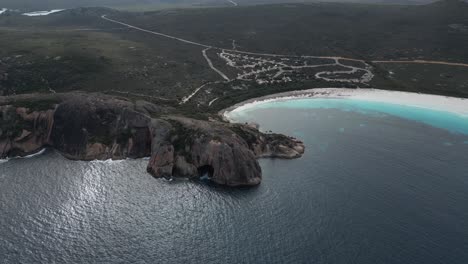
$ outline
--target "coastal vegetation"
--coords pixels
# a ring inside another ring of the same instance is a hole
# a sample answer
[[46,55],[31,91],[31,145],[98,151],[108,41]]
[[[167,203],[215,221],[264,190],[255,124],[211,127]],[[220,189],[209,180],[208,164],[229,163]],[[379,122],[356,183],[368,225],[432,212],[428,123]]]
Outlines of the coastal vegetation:
[[[455,0],[447,0],[425,5],[414,6],[396,5],[315,3],[308,4],[247,6],[200,9],[179,9],[148,12],[127,12],[104,8],[76,8],[41,17],[26,17],[14,12],[0,15],[0,93],[4,95],[23,94],[35,92],[54,93],[77,91],[103,93],[136,100],[146,100],[158,105],[170,107],[172,112],[202,119],[215,116],[218,111],[231,105],[250,98],[286,91],[308,89],[316,87],[375,88],[468,97],[467,67],[462,65],[468,62],[467,44],[468,4]],[[407,63],[416,60],[456,63],[461,65],[446,64]]]

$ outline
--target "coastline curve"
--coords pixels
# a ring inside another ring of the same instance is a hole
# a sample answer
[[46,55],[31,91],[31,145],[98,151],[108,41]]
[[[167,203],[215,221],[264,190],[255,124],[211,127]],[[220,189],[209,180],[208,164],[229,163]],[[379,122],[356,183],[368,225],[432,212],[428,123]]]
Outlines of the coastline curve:
[[[287,102],[294,101],[299,102],[301,106],[317,108],[343,108],[356,111],[367,110],[391,115],[415,121],[419,121],[440,128],[444,128],[456,133],[468,134],[468,99],[435,95],[373,89],[320,88],[313,89],[280,93],[252,99],[245,101],[223,110],[219,113],[224,120],[229,122],[236,123],[235,115],[247,110],[275,105],[285,107]],[[313,99],[322,99],[322,102],[314,101],[314,107],[307,103]],[[323,101],[323,99],[333,99],[328,101]]]

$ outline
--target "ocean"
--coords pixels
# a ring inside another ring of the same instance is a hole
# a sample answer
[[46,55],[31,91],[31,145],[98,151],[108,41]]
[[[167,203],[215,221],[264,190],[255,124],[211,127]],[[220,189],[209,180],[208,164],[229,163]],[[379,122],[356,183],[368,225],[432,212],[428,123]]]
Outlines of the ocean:
[[231,114],[238,122],[259,122],[261,130],[282,133],[302,139],[306,146],[306,154],[299,160],[262,159],[263,181],[258,187],[234,189],[196,181],[155,179],[145,172],[147,160],[136,160],[93,162],[68,161],[50,149],[41,155],[25,159],[13,159],[0,164],[0,263],[370,263],[468,263],[468,118],[453,114],[403,106],[344,99],[297,99],[262,104]]

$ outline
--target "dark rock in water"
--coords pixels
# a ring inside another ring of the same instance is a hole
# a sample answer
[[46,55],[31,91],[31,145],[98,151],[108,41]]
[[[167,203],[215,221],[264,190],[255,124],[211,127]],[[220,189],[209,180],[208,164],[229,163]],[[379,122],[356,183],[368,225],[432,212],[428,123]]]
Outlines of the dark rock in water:
[[174,148],[171,144],[165,143],[167,144],[162,144],[157,146],[152,154],[150,161],[146,170],[153,175],[158,178],[163,178],[161,177],[169,178],[172,176],[174,167]]
[[148,125],[150,121],[149,117],[131,109],[131,104],[124,101],[112,99],[106,99],[72,98],[58,105],[54,117],[55,121],[52,133],[52,141],[55,148],[69,158],[83,160],[137,158],[148,156],[151,154],[150,145],[147,143],[151,141],[151,134]]
[[303,142],[294,138],[279,134],[266,134],[262,133],[255,127],[236,124],[231,124],[229,128],[239,134],[247,143],[250,149],[255,153],[258,158],[273,158],[292,159],[301,157],[305,150]]
[[165,110],[148,102],[139,101],[135,103],[103,95],[64,94],[38,96],[0,97],[0,158],[29,155],[38,151],[45,147],[53,147],[69,159],[80,160],[139,158],[151,156],[147,169],[154,177],[179,177],[192,178],[207,175],[212,182],[230,186],[255,185],[261,183],[261,169],[256,159],[263,157],[294,158],[300,157],[304,151],[304,145],[299,141],[279,134],[263,134],[254,126],[227,123],[215,121],[201,121],[183,117],[167,116],[163,118],[151,118],[148,114],[157,115]]
[[261,169],[256,159],[262,157],[293,158],[299,158],[304,152],[304,144],[298,140],[277,134],[263,134],[253,127],[239,124],[230,124],[213,121],[203,121],[180,117],[170,117],[166,120],[172,125],[171,133],[164,139],[160,137],[165,142],[158,142],[153,148],[152,157],[147,170],[157,177],[166,177],[169,173],[176,177],[201,176],[206,172],[211,180],[219,184],[231,186],[248,185],[255,185],[261,183]]
[[217,122],[210,122],[178,117],[170,119],[174,127],[173,136],[170,142],[175,145],[176,153],[178,159],[182,159],[187,162],[181,162],[174,164],[181,167],[176,167],[175,171],[193,170],[193,168],[197,168],[199,174],[208,173],[211,180],[219,184],[232,186],[247,185],[255,185],[261,183],[261,169],[257,161],[254,153],[245,141],[225,124]]

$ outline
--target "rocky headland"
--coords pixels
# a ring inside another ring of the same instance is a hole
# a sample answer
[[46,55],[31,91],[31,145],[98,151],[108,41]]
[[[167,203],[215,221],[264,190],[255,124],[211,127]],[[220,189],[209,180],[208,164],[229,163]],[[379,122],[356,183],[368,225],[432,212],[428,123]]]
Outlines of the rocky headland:
[[70,160],[100,160],[150,157],[147,171],[157,178],[172,177],[198,178],[206,173],[213,182],[229,186],[248,186],[261,183],[262,173],[257,159],[266,157],[279,158],[299,158],[304,152],[304,144],[299,140],[279,134],[263,134],[254,125],[229,123],[218,120],[203,121],[172,114],[170,110],[145,101],[135,101],[99,94],[66,93],[49,95],[39,94],[0,97],[0,159],[12,157],[22,157],[36,153],[46,147],[53,148]]

